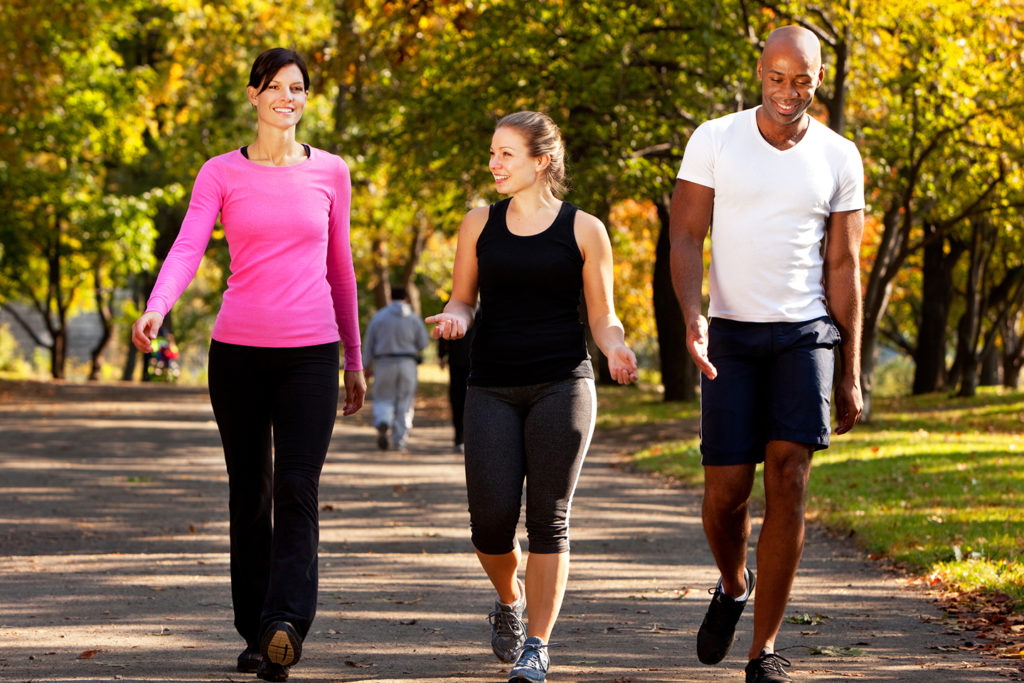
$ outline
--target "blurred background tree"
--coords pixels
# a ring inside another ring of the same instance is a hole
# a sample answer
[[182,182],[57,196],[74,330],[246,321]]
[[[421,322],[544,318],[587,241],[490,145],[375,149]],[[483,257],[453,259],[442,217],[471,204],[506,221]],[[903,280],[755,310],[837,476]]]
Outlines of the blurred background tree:
[[[98,314],[107,339],[126,335],[125,323],[143,306],[158,265],[177,233],[193,179],[204,159],[251,142],[255,123],[244,93],[250,64],[258,52],[280,44],[306,55],[314,83],[299,138],[345,157],[354,171],[353,240],[364,321],[388,299],[391,284],[407,286],[424,315],[439,310],[448,296],[455,232],[465,210],[498,200],[487,167],[487,148],[497,118],[516,109],[545,110],[560,124],[569,147],[570,200],[604,220],[615,248],[617,305],[631,339],[669,401],[693,399],[698,378],[684,350],[682,321],[668,274],[668,203],[687,137],[700,122],[759,103],[755,66],[764,38],[776,25],[799,22],[822,39],[827,77],[811,113],[858,144],[864,158],[868,204],[862,264],[865,300],[863,383],[870,398],[878,358],[902,357],[913,369],[905,390],[971,393],[980,382],[1017,386],[1024,357],[1024,248],[1019,225],[1024,186],[1020,165],[1024,115],[1021,0],[927,2],[910,0],[827,3],[720,0],[715,2],[442,0],[234,0],[210,5],[181,0],[110,3],[12,0],[0,7],[0,74],[19,96],[0,101],[0,305],[48,347],[54,377],[64,376],[68,317],[84,310]],[[216,230],[200,275],[168,320],[183,348],[204,348],[223,284],[227,259],[222,233]],[[133,351],[122,344],[125,378],[133,377]],[[93,348],[92,375],[96,377],[106,341]]]

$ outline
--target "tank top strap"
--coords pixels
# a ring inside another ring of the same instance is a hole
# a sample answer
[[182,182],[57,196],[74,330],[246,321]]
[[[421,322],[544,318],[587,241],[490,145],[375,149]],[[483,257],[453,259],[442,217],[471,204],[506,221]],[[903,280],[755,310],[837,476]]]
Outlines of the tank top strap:
[[492,223],[502,226],[507,226],[507,211],[511,201],[512,197],[508,197],[490,205],[487,223],[488,225]]
[[558,214],[554,222],[552,227],[564,238],[570,239],[575,244],[574,227],[575,217],[578,210],[577,206],[565,201],[563,201]]

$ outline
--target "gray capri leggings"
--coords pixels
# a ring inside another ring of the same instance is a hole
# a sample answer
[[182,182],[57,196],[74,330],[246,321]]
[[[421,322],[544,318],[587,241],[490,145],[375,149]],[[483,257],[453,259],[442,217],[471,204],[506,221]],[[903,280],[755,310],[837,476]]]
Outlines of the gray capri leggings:
[[518,387],[469,387],[465,407],[465,463],[472,543],[483,554],[506,554],[516,547],[516,530],[519,518],[524,479],[526,483],[526,525],[530,552],[544,554],[565,552],[569,550],[568,531],[571,502],[581,468],[593,434],[596,416],[596,393],[593,379],[575,378],[562,381]]

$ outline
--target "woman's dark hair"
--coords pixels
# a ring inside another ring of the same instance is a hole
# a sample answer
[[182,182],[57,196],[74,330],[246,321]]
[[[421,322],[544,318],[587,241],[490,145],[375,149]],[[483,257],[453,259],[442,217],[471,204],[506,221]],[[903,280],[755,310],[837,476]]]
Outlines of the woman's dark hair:
[[301,72],[303,77],[304,89],[308,91],[310,80],[305,62],[297,52],[284,48],[273,48],[264,52],[257,57],[252,66],[248,85],[257,89],[257,94],[261,93],[269,86],[270,82],[280,69],[290,64],[295,64]]

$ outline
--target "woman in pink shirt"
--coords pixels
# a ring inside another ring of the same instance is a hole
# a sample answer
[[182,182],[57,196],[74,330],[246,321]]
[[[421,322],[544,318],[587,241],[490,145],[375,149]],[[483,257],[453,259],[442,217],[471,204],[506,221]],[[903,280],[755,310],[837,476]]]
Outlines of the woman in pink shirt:
[[351,186],[348,167],[340,157],[295,141],[295,131],[308,97],[309,75],[300,55],[277,47],[258,56],[252,67],[247,93],[257,115],[257,138],[251,145],[209,159],[199,171],[179,234],[165,261],[143,314],[132,326],[132,342],[141,350],[148,352],[166,314],[195,275],[219,215],[230,251],[230,274],[212,334],[208,369],[211,400],[224,449],[229,481],[231,580],[236,628],[247,644],[238,658],[238,669],[271,681],[286,681],[289,667],[298,661],[315,612],[317,593],[318,483],[337,413],[339,385],[339,339],[344,351],[344,416],[360,410],[366,390],[361,361],[356,285],[349,238]]

